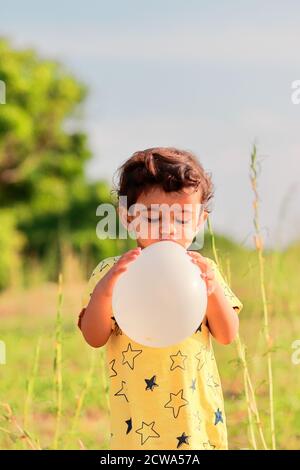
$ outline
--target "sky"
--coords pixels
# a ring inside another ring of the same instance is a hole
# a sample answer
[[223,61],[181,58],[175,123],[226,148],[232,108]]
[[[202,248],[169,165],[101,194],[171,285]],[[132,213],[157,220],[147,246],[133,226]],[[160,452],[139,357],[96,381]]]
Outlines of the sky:
[[293,104],[291,98],[293,81],[300,80],[300,3],[293,1],[239,1],[214,2],[195,0],[155,0],[147,1],[125,0],[72,2],[68,0],[45,2],[29,0],[23,3],[15,0],[0,0],[0,35],[10,38],[15,47],[35,47],[43,57],[59,60],[81,80],[88,85],[89,94],[80,123],[89,135],[93,156],[86,173],[90,179],[107,179],[110,183],[117,168],[135,151],[156,146],[173,146],[193,151],[198,157],[204,168],[212,174],[215,192],[211,221],[215,231],[229,236],[246,246],[253,247],[253,196],[249,176],[250,155],[254,142],[257,146],[260,169],[258,184],[261,224],[266,247],[284,247],[300,237],[300,105]]

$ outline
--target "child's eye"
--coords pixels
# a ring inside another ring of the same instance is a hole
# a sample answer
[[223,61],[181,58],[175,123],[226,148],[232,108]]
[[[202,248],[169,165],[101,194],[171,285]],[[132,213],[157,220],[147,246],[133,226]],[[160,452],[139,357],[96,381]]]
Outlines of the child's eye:
[[191,222],[191,220],[185,220],[179,219],[181,220],[176,219],[177,222],[182,224],[186,224]]
[[[146,217],[147,221],[150,223],[155,223],[160,221],[159,217]],[[186,224],[190,223],[192,221],[188,220],[176,219],[176,221],[177,223]]]

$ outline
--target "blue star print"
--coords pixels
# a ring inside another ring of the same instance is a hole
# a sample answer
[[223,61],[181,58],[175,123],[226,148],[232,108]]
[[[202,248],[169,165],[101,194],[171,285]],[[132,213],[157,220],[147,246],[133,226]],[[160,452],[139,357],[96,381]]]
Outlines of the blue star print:
[[223,422],[222,412],[219,409],[219,407],[215,413],[215,423],[213,424],[217,425],[220,422],[224,423]]

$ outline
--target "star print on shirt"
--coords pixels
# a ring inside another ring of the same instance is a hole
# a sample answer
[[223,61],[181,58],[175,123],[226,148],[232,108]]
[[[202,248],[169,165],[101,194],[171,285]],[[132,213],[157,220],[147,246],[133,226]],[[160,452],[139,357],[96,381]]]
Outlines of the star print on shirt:
[[197,329],[196,328],[195,334],[199,331],[201,334],[202,330],[202,321]]
[[194,356],[196,358],[198,362],[197,367],[197,371],[200,371],[203,367],[205,363],[206,359],[204,353],[204,347],[202,347],[198,353]]
[[107,267],[109,267],[109,263],[108,263],[105,261],[103,261],[100,266],[99,268],[99,272],[101,272]]
[[216,446],[214,445],[209,441],[205,442],[203,442],[202,445],[205,450],[214,450]]
[[147,440],[151,438],[159,438],[160,436],[156,430],[154,429],[155,421],[154,421],[149,424],[148,424],[143,421],[142,422],[142,426],[138,429],[135,432],[141,435],[141,445],[144,445]]
[[154,389],[154,387],[158,387],[158,384],[156,382],[156,377],[155,375],[150,379],[145,379],[145,381],[147,385],[146,384],[146,389],[144,390],[149,390],[153,391]]
[[127,425],[127,429],[126,434],[128,434],[132,429],[132,420],[131,418],[125,421],[125,422]]
[[201,345],[199,353],[194,357],[198,360],[197,370],[201,370],[205,363],[206,362],[210,361],[214,361],[215,359],[213,351],[209,346],[209,344],[204,345],[206,346],[202,346]]
[[210,360],[213,361],[214,359],[214,355],[213,351],[209,346],[209,344],[204,345],[206,346],[202,346],[202,349],[205,355],[206,359],[206,361]]
[[235,299],[235,297],[233,293],[227,284],[222,283],[222,285],[225,291],[225,296],[234,301]]
[[220,386],[219,385],[214,379],[214,376],[212,374],[208,374],[206,383],[207,385],[208,386],[212,388],[215,393],[217,393],[217,392],[216,388]]
[[219,407],[215,413],[215,420],[214,425],[216,425],[220,422],[224,423],[223,422],[222,412],[219,409]]
[[201,426],[202,420],[201,415],[199,410],[197,410],[197,411],[193,413],[193,415],[196,419],[198,423],[198,425],[196,429],[200,431],[201,431]]
[[196,389],[196,379],[192,379],[192,383],[190,387],[193,391],[193,393]]
[[188,438],[189,440],[190,436],[187,436],[184,431],[181,436],[177,437],[178,442],[177,447],[178,448],[182,446],[184,444],[185,444],[189,445]]
[[114,368],[114,367],[116,360],[114,359],[109,362],[110,369],[110,373],[109,378],[111,378],[117,376],[117,373],[115,369]]
[[125,398],[128,403],[129,401],[126,394],[128,390],[127,389],[126,382],[124,381],[122,381],[122,384],[120,390],[113,395],[118,396],[124,396],[124,398]]
[[122,363],[123,365],[128,364],[128,366],[132,369],[130,370],[134,370],[134,361],[138,355],[139,356],[142,352],[142,350],[133,350],[131,346],[131,343],[128,343],[128,345],[127,349],[128,350],[122,351],[123,359]]
[[187,405],[188,404],[188,400],[186,400],[183,396],[183,389],[181,389],[177,394],[171,393],[170,394],[170,400],[163,406],[166,408],[171,408],[173,413],[174,418],[177,418],[179,414],[181,408]]
[[185,370],[185,365],[184,363],[187,358],[187,356],[182,354],[180,350],[179,350],[176,355],[170,355],[171,361],[172,359],[172,365],[171,363],[170,370],[172,371],[178,367],[184,370]]

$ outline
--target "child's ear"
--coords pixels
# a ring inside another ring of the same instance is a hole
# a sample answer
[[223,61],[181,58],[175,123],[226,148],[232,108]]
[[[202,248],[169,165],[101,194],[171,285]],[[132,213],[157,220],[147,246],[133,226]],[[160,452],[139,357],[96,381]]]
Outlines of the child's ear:
[[200,228],[202,228],[206,221],[208,217],[209,213],[205,210],[203,210],[199,216],[199,218],[196,230],[200,230]]
[[203,223],[205,223],[209,215],[209,212],[205,211],[204,210],[203,219]]
[[136,233],[134,229],[134,228],[129,227],[132,220],[132,216],[129,216],[127,210],[121,206],[120,208],[117,208],[117,211],[121,222],[126,231],[128,232],[129,236],[133,238],[134,239],[136,239]]

